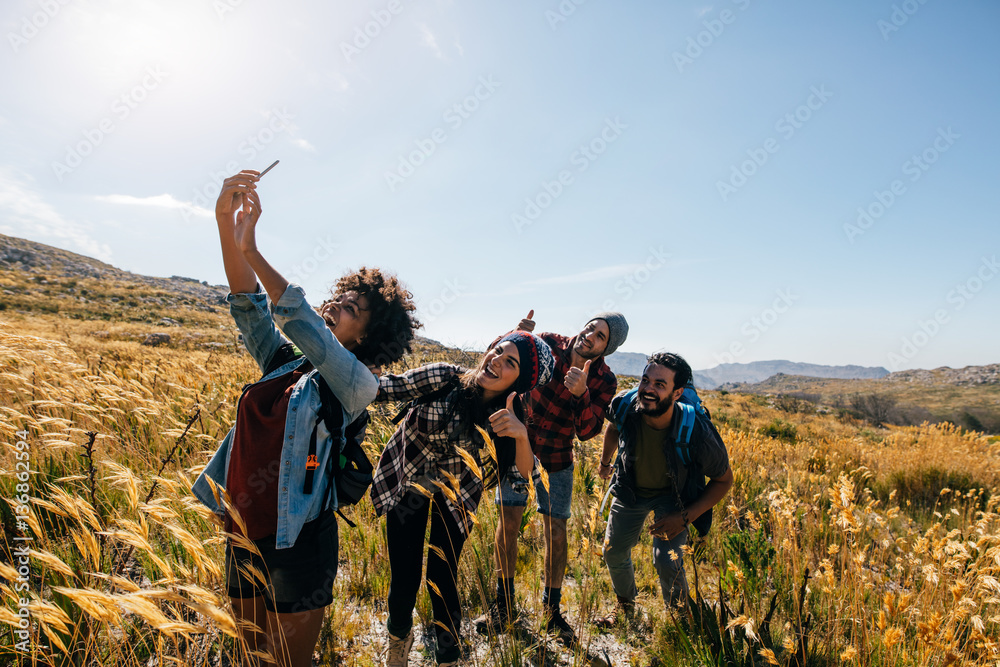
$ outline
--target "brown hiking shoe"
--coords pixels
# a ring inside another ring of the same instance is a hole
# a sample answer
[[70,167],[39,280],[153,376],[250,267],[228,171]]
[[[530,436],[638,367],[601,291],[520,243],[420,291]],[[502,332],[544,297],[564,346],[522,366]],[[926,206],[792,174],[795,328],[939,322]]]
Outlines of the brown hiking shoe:
[[619,599],[612,612],[603,617],[599,617],[593,622],[596,627],[609,630],[616,628],[622,628],[622,629],[634,627],[637,623],[635,604],[633,601],[625,601]]
[[396,637],[390,633],[388,634],[387,651],[387,655],[385,663],[386,667],[406,667],[408,663],[408,659],[411,648],[414,641],[414,634],[412,628],[404,638]]

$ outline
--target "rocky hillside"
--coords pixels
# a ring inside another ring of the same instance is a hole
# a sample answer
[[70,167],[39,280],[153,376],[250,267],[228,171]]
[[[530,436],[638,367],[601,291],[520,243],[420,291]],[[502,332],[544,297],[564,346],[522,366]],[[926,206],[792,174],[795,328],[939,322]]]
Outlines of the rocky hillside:
[[778,374],[757,383],[731,383],[722,385],[719,389],[797,400],[856,413],[873,404],[882,405],[886,422],[900,424],[919,424],[925,421],[948,421],[971,429],[993,433],[1000,433],[1000,364],[953,369],[945,367],[932,370],[917,370],[896,372],[879,379],[834,379]]
[[953,369],[949,367],[942,367],[931,370],[918,369],[892,373],[885,378],[887,382],[930,385],[937,384],[949,384],[957,386],[970,386],[1000,383],[1000,363],[983,366],[970,366],[959,369]]
[[[121,282],[144,286],[150,290],[156,292],[155,296],[146,296],[146,303],[168,308],[182,306],[193,307],[200,310],[214,310],[225,305],[224,299],[229,289],[225,286],[212,286],[205,282],[178,276],[168,278],[152,277],[121,270],[98,260],[36,242],[0,234],[0,271],[9,272],[0,301],[16,307],[18,300],[11,298],[30,292],[43,291],[48,286],[49,295],[76,287],[68,284],[88,279],[105,282],[109,284]],[[86,303],[100,297],[90,289],[90,296],[78,294],[74,298],[79,302]],[[18,287],[23,283],[29,283],[25,289]]]

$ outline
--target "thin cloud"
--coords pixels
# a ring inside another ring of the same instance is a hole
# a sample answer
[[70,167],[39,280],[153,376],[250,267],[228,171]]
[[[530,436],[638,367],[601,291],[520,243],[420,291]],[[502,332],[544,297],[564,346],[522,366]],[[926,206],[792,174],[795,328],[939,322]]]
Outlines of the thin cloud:
[[458,51],[458,52],[460,56],[464,56],[465,50],[464,52],[464,48],[459,41],[457,37],[454,43],[454,45]]
[[635,264],[624,264],[598,268],[584,272],[526,281],[519,284],[523,286],[535,286],[558,285],[596,282],[620,277],[637,269],[641,265]]
[[62,247],[71,246],[74,251],[108,262],[112,260],[112,252],[109,246],[99,242],[89,236],[86,226],[65,218],[42,198],[34,188],[30,178],[17,176],[10,168],[0,168],[0,216],[3,220],[0,229],[5,234],[53,244]]
[[306,140],[301,138],[291,139],[291,143],[304,151],[313,153],[317,152],[316,147]]
[[112,204],[142,206],[176,210],[185,210],[192,215],[209,218],[214,217],[214,212],[187,202],[181,201],[169,194],[165,194],[145,197],[137,197],[129,195],[114,194],[110,195],[95,196],[94,200]]
[[422,44],[432,50],[437,58],[441,59],[445,59],[444,55],[439,46],[435,36],[426,24],[421,23],[417,25],[420,29],[422,37]]

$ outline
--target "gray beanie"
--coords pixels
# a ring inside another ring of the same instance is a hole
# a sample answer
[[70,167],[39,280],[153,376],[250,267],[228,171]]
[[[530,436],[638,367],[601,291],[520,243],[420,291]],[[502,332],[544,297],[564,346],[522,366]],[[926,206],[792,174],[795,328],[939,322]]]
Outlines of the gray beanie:
[[609,329],[609,336],[604,356],[609,356],[619,348],[625,341],[627,337],[629,328],[626,319],[621,313],[615,312],[602,312],[592,317],[589,321],[597,320],[601,320],[605,321]]

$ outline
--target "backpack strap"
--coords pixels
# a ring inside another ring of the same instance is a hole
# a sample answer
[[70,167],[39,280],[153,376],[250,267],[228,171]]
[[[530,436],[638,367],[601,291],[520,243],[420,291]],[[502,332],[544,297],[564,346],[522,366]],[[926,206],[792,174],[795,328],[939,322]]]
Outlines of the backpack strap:
[[266,376],[279,368],[285,364],[302,356],[302,352],[291,342],[286,342],[278,347],[272,355],[267,365],[264,370],[262,377]]
[[[318,385],[320,398],[320,406],[310,439],[306,465],[306,472],[303,490],[303,494],[312,494],[315,472],[319,466],[317,456],[317,431],[320,423],[324,422],[328,432],[335,442],[339,442],[343,423],[343,412],[333,410],[334,405],[340,405],[326,381],[321,374],[316,372],[314,378]],[[340,450],[330,453],[333,468],[332,473],[334,477],[338,474],[341,466],[340,457]]]
[[690,451],[690,444],[696,417],[696,410],[695,406],[685,403],[677,402],[674,407],[681,410],[680,422],[675,440],[677,452],[685,466],[689,466],[691,462]]
[[626,417],[633,407],[637,399],[638,388],[633,388],[624,394],[619,402],[614,414],[614,423],[619,432],[624,429]]

